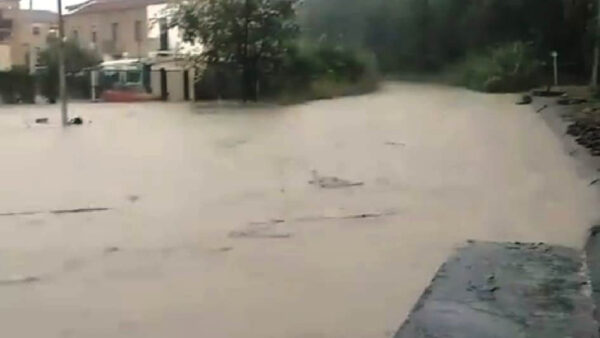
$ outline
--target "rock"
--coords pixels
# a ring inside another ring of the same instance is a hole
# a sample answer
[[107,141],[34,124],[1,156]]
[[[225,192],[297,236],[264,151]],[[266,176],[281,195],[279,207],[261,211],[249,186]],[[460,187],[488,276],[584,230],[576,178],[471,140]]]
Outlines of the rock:
[[49,121],[49,119],[47,118],[36,118],[35,121],[36,124],[47,124]]
[[526,105],[531,104],[533,100],[531,96],[529,95],[523,95],[521,99],[521,100],[516,103],[518,105]]
[[71,125],[82,125],[83,123],[83,121],[81,117],[80,117],[77,116],[70,119],[69,118],[68,124]]
[[592,107],[587,107],[583,109],[582,108],[581,113],[585,114],[589,114],[595,111],[596,109]]
[[587,100],[580,98],[570,98],[566,97],[568,98],[562,98],[557,100],[557,103],[560,105],[573,105],[582,104],[587,102]]

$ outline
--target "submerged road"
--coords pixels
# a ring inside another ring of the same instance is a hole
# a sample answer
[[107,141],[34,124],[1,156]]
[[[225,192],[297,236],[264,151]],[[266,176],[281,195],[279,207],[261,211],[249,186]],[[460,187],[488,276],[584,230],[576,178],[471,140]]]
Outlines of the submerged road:
[[[574,163],[559,140],[530,106],[515,106],[513,95],[485,95],[451,87],[394,83],[373,94],[286,107],[201,106],[193,108],[185,104],[74,104],[71,111],[93,122],[63,131],[59,126],[58,106],[19,106],[0,108],[0,326],[3,336],[24,338],[93,337],[162,338],[166,337],[255,338],[373,338],[393,336],[442,262],[467,239],[544,242],[581,248],[588,228],[599,218],[598,197],[586,178],[578,176]],[[50,116],[50,125],[34,125],[35,117]]]

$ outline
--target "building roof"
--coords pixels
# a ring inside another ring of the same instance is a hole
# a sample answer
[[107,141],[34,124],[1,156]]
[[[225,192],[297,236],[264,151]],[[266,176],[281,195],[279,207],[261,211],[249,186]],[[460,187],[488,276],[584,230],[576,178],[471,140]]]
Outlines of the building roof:
[[58,14],[54,12],[45,10],[21,10],[21,16],[27,20],[33,23],[58,23]]
[[68,11],[70,11],[69,15],[100,12],[107,11],[123,10],[133,8],[142,7],[155,4],[167,3],[169,0],[88,0],[78,4],[66,7]]

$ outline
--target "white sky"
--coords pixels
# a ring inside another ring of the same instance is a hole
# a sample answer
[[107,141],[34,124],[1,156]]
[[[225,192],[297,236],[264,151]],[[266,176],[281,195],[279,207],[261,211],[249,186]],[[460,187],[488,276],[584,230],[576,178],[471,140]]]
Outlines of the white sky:
[[[57,11],[57,0],[33,0],[33,9],[43,9],[48,10]],[[85,0],[62,0],[63,4],[63,7],[66,6],[82,2]],[[21,0],[21,9],[29,9],[29,0]]]

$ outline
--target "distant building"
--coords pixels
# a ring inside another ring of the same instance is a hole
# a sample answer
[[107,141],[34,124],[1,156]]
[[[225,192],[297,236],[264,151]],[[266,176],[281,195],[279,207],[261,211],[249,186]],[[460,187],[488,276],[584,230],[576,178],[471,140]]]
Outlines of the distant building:
[[38,63],[39,53],[48,47],[48,42],[50,38],[56,38],[58,35],[58,18],[57,13],[43,10],[21,10],[21,17],[23,24],[23,28],[20,36],[21,42],[25,50],[24,59],[24,63],[34,68]]
[[76,42],[82,47],[96,50],[106,60],[115,60],[125,58],[152,58],[158,55],[168,55],[176,50],[181,44],[177,30],[168,28],[168,19],[164,17],[163,11],[167,6],[167,1],[163,0],[89,0],[76,5],[67,7],[69,13],[65,17],[65,33],[68,38]]
[[19,6],[19,0],[0,0],[0,70],[8,70],[15,66],[21,66],[34,67],[39,53],[39,52],[47,47],[47,39],[50,34],[55,34],[58,19],[56,13],[48,11],[34,10],[21,10]]

